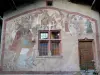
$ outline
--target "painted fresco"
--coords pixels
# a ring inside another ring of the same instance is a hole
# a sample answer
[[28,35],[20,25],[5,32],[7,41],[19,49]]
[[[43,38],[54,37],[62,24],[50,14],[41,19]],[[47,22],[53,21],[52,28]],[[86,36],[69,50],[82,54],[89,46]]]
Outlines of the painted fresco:
[[38,30],[60,29],[67,34],[68,33],[69,33],[73,36],[74,33],[76,35],[89,34],[94,32],[92,25],[93,27],[94,22],[89,19],[84,17],[84,16],[77,15],[65,12],[60,10],[51,9],[47,8],[49,9],[39,9],[28,13],[23,15],[21,15],[12,19],[8,21],[7,21],[6,25],[6,29],[5,46],[4,56],[3,65],[4,66],[3,68],[4,70],[11,71],[29,70],[30,71],[38,66],[38,65],[46,63],[44,62],[46,61],[39,59],[41,60],[37,60],[36,57],[37,55],[38,57],[37,43],[38,45]]

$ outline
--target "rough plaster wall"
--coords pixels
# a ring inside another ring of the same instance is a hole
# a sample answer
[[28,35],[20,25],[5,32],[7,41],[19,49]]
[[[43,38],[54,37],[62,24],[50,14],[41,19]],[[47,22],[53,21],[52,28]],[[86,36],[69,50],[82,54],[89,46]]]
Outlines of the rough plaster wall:
[[[55,1],[54,2],[54,7],[56,7],[63,8],[63,9],[75,12],[79,12],[80,13],[88,16],[93,18],[97,20],[98,29],[99,33],[98,36],[99,38],[100,39],[100,16],[98,12],[91,10],[91,7],[87,6],[88,5],[75,4],[74,4],[70,2],[68,2],[64,0],[59,0],[60,2],[57,1],[57,0]],[[99,53],[96,53],[96,58],[97,56],[96,61],[97,61],[96,64],[100,65],[100,62],[98,60],[98,55],[97,54]],[[99,70],[100,68],[99,66],[96,66]],[[99,41],[100,43],[100,41],[99,39]]]
[[[19,14],[28,10],[30,10],[34,8],[32,7],[37,8],[46,6],[45,5],[45,1],[41,0],[33,4],[31,4],[27,6],[21,6],[15,11],[9,11],[4,14],[4,18],[2,19],[6,20],[5,19],[15,15],[18,14]],[[0,61],[1,61],[1,54],[2,52],[0,48],[0,50]],[[4,21],[3,24],[4,26]],[[1,37],[2,39],[2,34]],[[3,25],[2,28],[3,29]],[[4,30],[2,30],[2,31],[3,31]],[[1,41],[2,43],[2,40]],[[0,47],[1,47],[1,46],[0,45]],[[1,63],[1,62],[0,62],[0,63]]]
[[[71,3],[64,0],[58,0],[60,1],[56,0],[55,0],[53,4],[53,6],[59,8],[64,9],[70,11],[78,12],[85,15],[89,16],[96,19],[99,25],[99,20],[98,22],[99,18],[98,13],[94,11],[90,10],[90,7],[76,4]],[[8,18],[12,16],[20,13],[26,11],[30,9],[28,8],[33,9],[33,6],[35,8],[44,7],[45,6],[45,2],[43,1],[38,2],[36,3],[23,8],[18,9],[18,10],[13,12],[9,14],[5,14],[4,19]],[[74,69],[80,70],[79,69],[78,64],[79,66],[78,61],[78,59],[73,60],[73,58],[74,56],[70,57],[68,58],[70,58],[69,61],[69,62],[67,60],[64,62],[67,62],[67,64],[71,66],[70,64],[72,64],[74,63],[69,63],[71,62],[75,61],[74,62],[76,61],[77,64],[75,65],[73,65],[73,66],[77,66],[78,67]],[[72,54],[73,56],[75,54],[76,56],[77,52],[78,51],[73,51]],[[64,40],[62,41],[69,40],[71,39],[69,38],[67,38],[63,37]],[[67,52],[72,53],[69,51],[71,47],[70,46],[68,51],[67,49]],[[63,44],[67,44],[65,45],[66,48],[66,45],[69,44],[64,42]],[[69,33],[67,36],[71,37],[70,36]],[[64,66],[62,70],[64,69],[65,70]],[[72,44],[78,43],[76,42]],[[59,63],[64,64],[62,62]],[[72,67],[68,68],[71,69],[71,68]],[[77,44],[76,47],[77,49]],[[65,59],[67,58],[62,58]],[[47,70],[49,69],[44,69]],[[21,12],[18,12],[19,11]],[[75,39],[75,36],[74,37]]]
[[[79,69],[78,58],[78,54],[77,49],[78,51],[78,46],[77,39],[78,39],[77,35],[82,33],[77,31],[76,30],[73,26],[73,25],[75,24],[70,23],[75,21],[74,20],[73,18],[72,22],[70,18],[70,22],[69,25],[68,24],[69,30],[67,35],[65,29],[65,24],[66,18],[65,16],[69,14],[62,11],[60,11],[53,9],[51,9],[47,8],[49,9],[44,9],[38,10],[33,12],[33,15],[32,13],[28,14],[23,15],[16,18],[12,19],[11,20],[7,22],[6,33],[6,37],[10,37],[8,38],[6,38],[5,43],[6,44],[5,48],[4,61],[3,61],[5,65],[8,65],[8,63],[8,62],[11,63],[9,60],[10,57],[12,58],[13,57],[17,57],[14,55],[16,54],[8,50],[10,43],[11,45],[11,41],[13,44],[12,40],[14,40],[14,38],[16,34],[17,33],[12,33],[17,31],[15,30],[17,29],[15,29],[17,25],[16,23],[16,21],[19,25],[24,23],[22,19],[26,16],[27,17],[31,14],[32,14],[35,19],[35,20],[38,20],[38,22],[33,20],[32,26],[30,27],[34,27],[32,29],[40,24],[41,26],[42,22],[39,21],[44,17],[42,16],[45,16],[46,14],[47,11],[49,16],[46,18],[53,18],[54,16],[54,20],[55,20],[57,24],[56,23],[57,27],[56,25],[57,28],[55,29],[59,29],[60,28],[62,32],[61,31],[62,35],[62,58],[57,57],[59,58],[52,57],[50,58],[40,58],[40,60],[41,60],[39,64],[38,63],[36,58],[36,62],[37,66],[35,66],[32,68],[32,71],[38,71],[36,70],[41,71],[78,71]],[[37,12],[41,13],[38,15],[41,17],[37,17],[35,18],[34,14],[34,12],[38,13]],[[10,70],[9,65],[8,67],[8,69],[7,68],[7,67],[4,68],[4,70]],[[80,17],[82,16],[75,15],[74,16],[79,19],[79,17]],[[49,24],[45,24],[48,26],[51,22],[52,23],[53,20],[51,20]],[[63,21],[60,21],[61,16],[62,17],[63,14],[63,19],[61,19]],[[68,13],[70,14],[69,15],[70,17],[74,15],[72,14]],[[13,63],[13,61],[11,65],[12,66],[14,67]],[[94,29],[96,28],[94,26],[93,31],[95,31]],[[87,20],[86,19],[85,16],[83,19]],[[36,31],[34,32],[33,30],[33,35]],[[9,56],[8,56],[9,54],[13,56]],[[31,69],[28,68],[28,70],[31,70]],[[50,65],[48,68],[48,64]],[[72,25],[72,26],[72,27],[69,26]],[[45,15],[42,14],[44,14],[45,12]],[[68,48],[65,47],[67,46]],[[37,47],[36,50],[38,49]],[[56,65],[54,64],[57,63]],[[10,25],[10,29],[9,27]],[[74,28],[74,32],[73,30]],[[44,63],[45,61],[45,65]],[[24,68],[23,70],[25,70]],[[91,22],[92,24],[92,21]],[[66,38],[67,37],[69,38]]]

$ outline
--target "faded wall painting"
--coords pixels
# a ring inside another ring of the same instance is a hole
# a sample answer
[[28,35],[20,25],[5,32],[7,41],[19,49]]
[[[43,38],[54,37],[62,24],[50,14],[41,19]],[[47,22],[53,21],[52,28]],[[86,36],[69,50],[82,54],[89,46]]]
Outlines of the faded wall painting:
[[[60,29],[67,34],[68,33],[70,33],[71,36],[73,36],[73,34],[78,36],[84,34],[90,34],[94,33],[95,29],[95,28],[92,27],[95,26],[95,22],[90,19],[80,15],[68,12],[66,12],[62,10],[58,9],[46,8],[41,8],[43,9],[39,9],[26,13],[13,18],[6,21],[6,31],[2,33],[5,33],[5,39],[4,44],[5,42],[4,51],[3,66],[3,70],[6,71],[33,71],[44,70],[40,67],[44,65],[44,67],[46,63],[49,59],[45,58],[47,59],[39,58],[41,59],[36,58],[38,57],[38,30],[51,30]],[[52,68],[53,68],[53,65],[49,66]],[[59,61],[57,58],[57,62]],[[64,36],[63,34],[62,37]],[[54,58],[53,60],[55,61]],[[49,61],[48,63],[50,63]]]

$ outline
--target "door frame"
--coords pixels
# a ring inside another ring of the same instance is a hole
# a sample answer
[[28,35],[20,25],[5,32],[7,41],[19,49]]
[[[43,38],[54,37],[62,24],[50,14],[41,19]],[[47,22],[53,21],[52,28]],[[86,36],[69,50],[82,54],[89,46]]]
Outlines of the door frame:
[[78,51],[79,63],[79,67],[81,71],[80,64],[80,55],[79,46],[79,42],[92,42],[92,50],[93,54],[94,66],[94,70],[96,67],[96,54],[95,43],[94,39],[90,39],[84,38],[86,39],[78,39]]

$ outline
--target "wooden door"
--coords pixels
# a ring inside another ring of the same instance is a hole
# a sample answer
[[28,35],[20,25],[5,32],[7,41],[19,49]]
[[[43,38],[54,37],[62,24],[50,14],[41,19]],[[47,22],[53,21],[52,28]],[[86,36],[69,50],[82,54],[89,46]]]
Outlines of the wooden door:
[[92,41],[79,41],[79,48],[80,62],[80,68],[85,70],[88,69],[94,69],[94,63],[93,54]]

